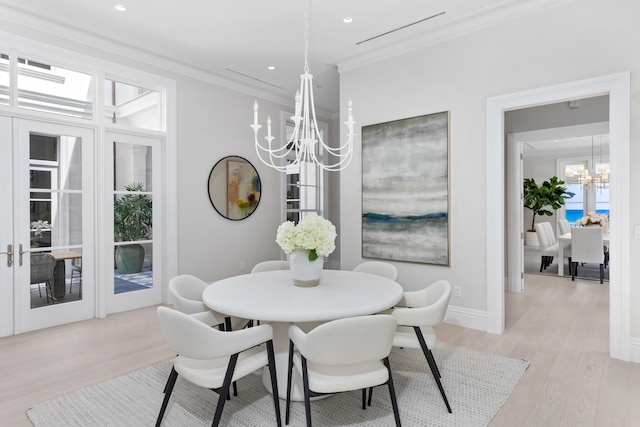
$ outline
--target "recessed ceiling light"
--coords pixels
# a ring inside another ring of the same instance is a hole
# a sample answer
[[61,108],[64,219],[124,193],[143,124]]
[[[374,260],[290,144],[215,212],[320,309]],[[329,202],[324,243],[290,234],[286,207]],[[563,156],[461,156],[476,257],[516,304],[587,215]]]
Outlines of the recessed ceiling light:
[[267,66],[268,70],[275,70],[275,66],[268,66],[268,68]]
[[344,17],[343,20],[343,22],[347,23],[351,23],[353,19],[351,18],[353,17]]
[[122,12],[126,11],[126,7],[124,5],[120,4],[116,4],[115,7],[116,10]]

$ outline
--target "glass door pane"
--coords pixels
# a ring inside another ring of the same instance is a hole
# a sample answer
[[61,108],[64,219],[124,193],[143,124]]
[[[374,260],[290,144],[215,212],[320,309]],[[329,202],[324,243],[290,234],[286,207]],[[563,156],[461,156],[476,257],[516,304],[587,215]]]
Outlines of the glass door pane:
[[92,191],[94,179],[92,169],[84,166],[92,163],[94,148],[94,136],[91,130],[69,126],[15,119],[18,123],[17,150],[20,165],[25,167],[17,171],[17,177],[14,181],[15,192],[18,196],[18,210],[15,217],[20,225],[18,253],[22,252],[17,264],[20,279],[16,281],[16,307],[19,313],[16,333],[93,317],[95,310],[94,299],[93,262],[84,262],[87,256],[92,257],[92,245],[86,239],[91,239],[93,223],[93,209]]
[[110,151],[113,157],[113,168],[111,196],[110,202],[113,208],[113,254],[112,258],[113,284],[110,291],[107,311],[111,313],[160,303],[162,295],[161,274],[156,274],[156,248],[160,248],[159,237],[154,233],[155,225],[159,220],[159,176],[160,140],[152,138],[119,134],[107,134],[111,144]]
[[147,289],[153,286],[152,239],[153,232],[152,167],[152,147],[148,146],[115,142],[114,147],[114,154],[115,158],[114,169],[115,184],[114,195],[115,272],[114,289],[115,294]]

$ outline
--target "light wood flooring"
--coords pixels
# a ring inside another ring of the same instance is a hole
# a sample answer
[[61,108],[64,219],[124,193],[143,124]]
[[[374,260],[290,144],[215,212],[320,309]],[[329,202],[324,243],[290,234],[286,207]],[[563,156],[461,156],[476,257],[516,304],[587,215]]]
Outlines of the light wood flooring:
[[[506,301],[507,329],[505,334],[497,335],[445,324],[437,328],[438,338],[444,342],[529,361],[530,365],[513,393],[491,423],[490,427],[535,426],[640,426],[640,365],[611,359],[608,355],[609,332],[608,307],[608,286],[592,281],[525,275],[525,293],[507,293]],[[0,425],[16,427],[31,426],[25,414],[26,409],[31,405],[172,357],[172,352],[164,345],[155,314],[155,308],[151,307],[111,316],[0,339]]]

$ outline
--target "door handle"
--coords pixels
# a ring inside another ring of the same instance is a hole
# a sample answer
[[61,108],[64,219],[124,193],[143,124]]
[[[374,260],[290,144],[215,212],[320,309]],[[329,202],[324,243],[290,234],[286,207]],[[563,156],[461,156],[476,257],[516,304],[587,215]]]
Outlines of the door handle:
[[19,244],[19,266],[22,266],[23,264],[23,255],[25,252],[23,250],[23,245],[21,244]]
[[6,254],[7,256],[7,266],[10,267],[13,265],[13,246],[12,244],[8,244],[7,247],[7,251],[5,252],[0,252],[0,254]]

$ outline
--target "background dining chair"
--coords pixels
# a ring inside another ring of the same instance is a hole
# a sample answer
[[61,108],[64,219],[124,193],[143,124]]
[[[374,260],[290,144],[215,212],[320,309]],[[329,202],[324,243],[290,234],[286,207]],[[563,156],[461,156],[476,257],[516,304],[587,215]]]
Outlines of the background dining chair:
[[284,260],[267,260],[257,264],[252,268],[251,273],[255,273],[267,271],[286,270],[290,269],[290,265],[288,261]]
[[393,346],[407,348],[414,348],[421,349],[426,359],[449,413],[452,411],[441,382],[441,375],[431,350],[437,342],[437,337],[433,327],[442,323],[448,306],[451,294],[451,284],[446,280],[439,280],[421,290],[405,292],[403,297],[390,314],[397,319],[398,327],[393,340]]
[[327,322],[306,333],[296,325],[289,326],[289,335],[290,339],[286,403],[285,424],[289,423],[291,388],[293,369],[294,365],[303,380],[306,421],[308,427],[312,426],[310,401],[310,397],[362,389],[362,407],[365,408],[366,388],[387,384],[390,394],[396,425],[400,427],[400,418],[389,360],[393,338],[397,325],[396,319],[389,315],[371,315],[339,319]]
[[[82,258],[75,258],[71,260],[71,268],[72,266],[70,281],[69,293],[72,293],[72,289],[74,277],[74,273],[78,273],[79,281],[79,286],[81,291],[82,281]],[[79,291],[80,295],[83,292]]]
[[209,309],[202,301],[202,294],[204,290],[209,284],[192,275],[184,274],[172,278],[169,283],[169,294],[175,308],[181,312],[192,315],[210,326],[220,327],[221,324],[223,329],[230,330],[241,329],[249,322],[247,319],[231,317]]
[[600,270],[600,283],[602,284],[604,280],[605,254],[603,251],[603,246],[602,228],[598,226],[593,227],[574,227],[571,233],[572,255],[572,261],[571,276],[574,281],[577,274],[578,263],[592,263],[599,264]]
[[397,279],[398,273],[397,268],[392,264],[387,262],[375,261],[365,261],[356,266],[352,271],[358,272],[362,272],[374,274],[384,277],[388,278],[395,281]]
[[558,229],[558,235],[563,235],[571,232],[571,229],[569,221],[565,219],[559,219],[557,223]]
[[196,385],[213,390],[219,395],[212,426],[218,426],[232,380],[239,380],[265,366],[269,367],[277,425],[281,427],[281,418],[277,386],[275,361],[273,347],[273,328],[269,325],[262,325],[235,331],[219,331],[182,312],[161,306],[156,310],[167,345],[179,354],[173,361],[173,366],[164,390],[165,396],[155,426],[160,426],[178,375]]
[[[535,227],[540,247],[540,254],[541,258],[540,273],[552,263],[554,257],[558,258],[559,252],[559,242],[556,241],[552,226],[548,221],[535,224]],[[563,248],[563,255],[569,259],[569,268],[571,271],[571,264],[572,254],[570,245],[565,245]],[[564,260],[558,260],[558,262],[564,262]]]
[[48,304],[50,299],[53,304],[55,304],[56,299],[53,294],[52,284],[54,281],[54,271],[56,264],[56,260],[51,254],[45,253],[30,253],[30,285],[38,285],[39,293],[41,297],[41,284],[45,284],[45,291]]

